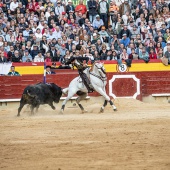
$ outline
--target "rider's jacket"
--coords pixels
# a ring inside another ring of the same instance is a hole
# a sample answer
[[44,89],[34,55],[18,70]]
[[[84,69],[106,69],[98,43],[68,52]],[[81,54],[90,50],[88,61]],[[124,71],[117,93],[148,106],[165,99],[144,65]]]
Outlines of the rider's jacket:
[[[88,67],[84,66],[83,60],[84,61],[85,59],[86,63],[87,63],[89,59],[88,57],[71,57],[70,60],[69,64],[72,64],[72,66],[77,68],[79,70],[77,71],[82,71],[86,69]],[[71,62],[76,61],[73,63]]]

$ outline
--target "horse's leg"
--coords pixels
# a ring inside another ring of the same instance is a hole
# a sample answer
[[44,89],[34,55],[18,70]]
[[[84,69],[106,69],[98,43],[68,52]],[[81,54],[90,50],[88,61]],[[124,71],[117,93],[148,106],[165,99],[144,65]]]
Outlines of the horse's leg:
[[76,91],[73,91],[69,90],[68,93],[68,95],[64,101],[63,100],[62,106],[60,112],[60,114],[63,114],[64,112],[65,106],[68,100],[70,100],[74,95],[75,93],[76,95]]
[[[118,110],[117,109],[113,102],[111,101],[110,97],[106,94],[105,90],[101,89],[103,88],[96,87],[95,90],[104,97],[106,101],[108,101],[113,108],[114,111]],[[100,112],[103,112],[104,111],[104,107],[108,104],[105,102],[104,101],[104,105],[101,107]]]
[[113,102],[110,100],[109,102],[111,106],[112,106],[114,111],[117,111],[117,109]]
[[76,101],[78,105],[82,111],[82,113],[84,113],[88,111],[84,110],[84,108],[80,103],[80,101],[86,98],[87,94],[88,93],[85,93],[81,95],[76,99]]
[[105,100],[103,105],[100,110],[100,113],[103,113],[104,111],[105,106],[106,106],[108,101],[106,100]]

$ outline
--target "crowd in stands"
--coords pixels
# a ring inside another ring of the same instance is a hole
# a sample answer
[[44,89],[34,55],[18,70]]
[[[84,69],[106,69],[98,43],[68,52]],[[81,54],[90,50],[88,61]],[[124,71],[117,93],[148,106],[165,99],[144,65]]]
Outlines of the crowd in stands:
[[160,59],[164,58],[164,63],[170,63],[170,0],[113,0],[109,1],[105,0],[90,0],[84,1],[80,0],[76,6],[71,0],[18,0],[0,0],[0,62],[56,62],[58,61],[63,63],[72,56],[76,57],[81,56],[89,57],[89,60],[93,61],[98,60],[117,60],[120,65],[123,59],[130,68],[132,60],[143,60],[147,63],[153,59]]

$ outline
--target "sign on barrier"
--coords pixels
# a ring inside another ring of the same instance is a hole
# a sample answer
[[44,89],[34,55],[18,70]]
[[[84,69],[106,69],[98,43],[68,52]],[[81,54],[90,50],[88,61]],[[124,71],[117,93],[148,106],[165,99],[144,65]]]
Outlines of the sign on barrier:
[[[137,97],[140,93],[140,79],[136,78],[136,76],[134,75],[115,75],[112,77],[113,78],[109,80],[109,95],[113,97],[114,98],[132,98],[136,99]],[[113,84],[116,79],[121,79],[124,78],[133,79],[137,84],[136,88],[137,87],[136,91],[133,96],[129,96],[117,97],[114,92],[113,89]]]

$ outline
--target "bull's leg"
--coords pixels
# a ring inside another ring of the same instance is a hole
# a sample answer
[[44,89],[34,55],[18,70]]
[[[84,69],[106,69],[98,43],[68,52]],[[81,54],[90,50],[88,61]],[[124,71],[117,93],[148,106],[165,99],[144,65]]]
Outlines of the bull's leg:
[[36,111],[37,113],[40,105],[37,105],[36,107]]
[[31,105],[31,115],[34,115],[34,110],[35,106]]
[[50,102],[49,104],[54,111],[56,109],[54,105],[53,106],[53,102]]
[[80,101],[86,98],[87,94],[88,93],[85,93],[81,95],[76,99],[76,101],[78,105],[82,111],[82,113],[84,113],[88,111],[84,110],[84,108],[80,103]]
[[21,99],[20,105],[18,109],[18,113],[17,116],[20,116],[20,113],[25,104]]

